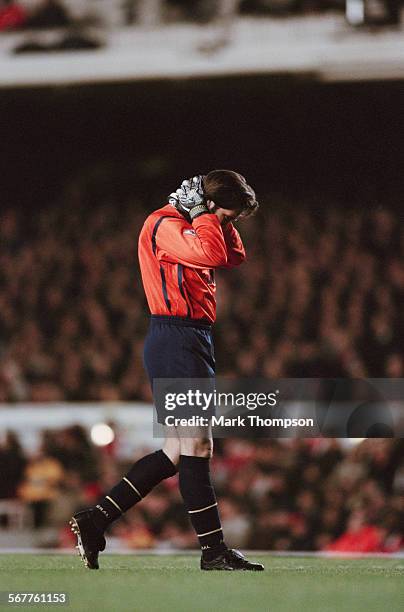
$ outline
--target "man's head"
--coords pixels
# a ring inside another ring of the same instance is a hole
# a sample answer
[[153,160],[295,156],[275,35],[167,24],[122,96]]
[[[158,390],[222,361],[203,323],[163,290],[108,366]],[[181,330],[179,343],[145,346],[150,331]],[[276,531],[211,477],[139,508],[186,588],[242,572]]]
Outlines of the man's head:
[[252,188],[241,174],[228,170],[215,170],[206,175],[197,175],[189,179],[183,180],[180,187],[168,197],[168,201],[187,218],[193,219],[209,211],[217,215],[221,223],[225,224],[229,221],[247,217],[255,213],[259,206]]
[[204,198],[210,210],[217,212],[219,208],[228,220],[250,216],[255,213],[259,206],[254,191],[243,176],[236,172],[228,170],[214,170],[203,177],[203,184]]

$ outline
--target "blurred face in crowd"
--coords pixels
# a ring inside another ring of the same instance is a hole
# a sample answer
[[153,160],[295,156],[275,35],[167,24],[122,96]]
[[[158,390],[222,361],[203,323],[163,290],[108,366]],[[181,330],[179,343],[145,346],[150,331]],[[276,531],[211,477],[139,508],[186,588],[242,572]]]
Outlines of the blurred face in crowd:
[[45,4],[44,0],[19,0],[19,4],[29,12],[32,12],[39,8],[41,5]]

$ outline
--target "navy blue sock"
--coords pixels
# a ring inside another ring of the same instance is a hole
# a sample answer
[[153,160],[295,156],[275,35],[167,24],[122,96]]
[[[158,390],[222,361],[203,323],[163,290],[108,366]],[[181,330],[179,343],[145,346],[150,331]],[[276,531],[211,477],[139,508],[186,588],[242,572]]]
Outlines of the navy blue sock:
[[144,457],[135,463],[129,471],[117,485],[113,487],[109,493],[101,499],[95,507],[94,518],[94,522],[97,528],[104,531],[109,525],[137,503],[144,497],[158,484],[163,480],[174,475],[177,471],[176,467],[161,449]]
[[210,459],[192,456],[180,455],[179,466],[179,487],[192,524],[197,535],[201,548],[203,557],[207,560],[212,560],[227,549],[223,539],[223,534],[214,489],[210,477]]

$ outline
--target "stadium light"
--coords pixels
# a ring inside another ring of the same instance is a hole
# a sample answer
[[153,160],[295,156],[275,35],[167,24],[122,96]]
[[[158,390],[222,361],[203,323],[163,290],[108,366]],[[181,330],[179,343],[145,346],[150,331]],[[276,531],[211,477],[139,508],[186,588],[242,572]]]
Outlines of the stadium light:
[[115,434],[112,428],[108,424],[104,423],[99,423],[94,425],[91,429],[90,436],[93,443],[98,446],[105,446],[112,443],[115,438]]

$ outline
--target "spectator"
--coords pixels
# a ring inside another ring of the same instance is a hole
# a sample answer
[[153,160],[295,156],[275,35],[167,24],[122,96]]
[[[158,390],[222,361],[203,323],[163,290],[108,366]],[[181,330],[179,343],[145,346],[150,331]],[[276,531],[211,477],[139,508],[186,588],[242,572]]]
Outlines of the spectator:
[[12,0],[1,0],[0,5],[0,31],[12,30],[17,29],[21,27],[26,23],[27,19],[27,14],[23,6],[19,3]]
[[362,511],[356,511],[351,516],[348,522],[347,529],[342,535],[333,542],[326,546],[326,550],[330,551],[371,553],[372,552],[383,552],[383,530],[375,525],[367,524],[365,520],[365,513]]
[[42,0],[30,15],[26,23],[27,28],[47,29],[52,28],[65,27],[71,23],[68,13],[63,3],[59,0]]
[[59,488],[63,480],[64,474],[61,464],[55,459],[49,456],[42,450],[27,464],[25,471],[24,478],[18,489],[18,494],[21,500],[25,501],[31,508],[33,512],[34,524],[36,528],[43,527],[46,523],[48,510],[52,501],[56,499],[60,492]]
[[19,485],[23,477],[26,460],[23,452],[17,437],[13,432],[7,432],[4,443],[0,447],[0,464],[1,468],[0,489],[0,499],[14,498],[16,494]]

